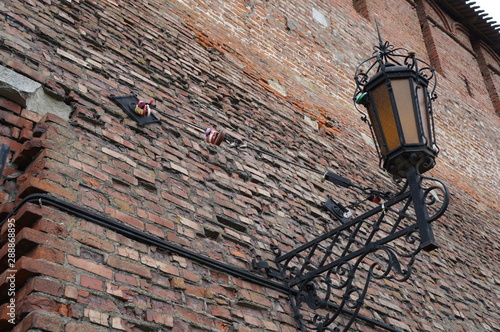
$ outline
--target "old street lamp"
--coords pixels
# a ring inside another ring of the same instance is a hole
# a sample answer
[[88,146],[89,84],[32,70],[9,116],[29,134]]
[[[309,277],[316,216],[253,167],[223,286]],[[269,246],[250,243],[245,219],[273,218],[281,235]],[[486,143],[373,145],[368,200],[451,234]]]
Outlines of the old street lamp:
[[[414,52],[408,52],[404,55],[397,54],[403,49],[395,49],[388,43],[382,43],[379,33],[379,43],[373,56],[365,61],[359,66],[355,77],[357,85],[354,98],[356,104],[364,105],[368,111],[369,121],[381,161],[381,166],[391,174],[397,177],[408,177],[409,170],[415,167],[421,174],[434,167],[434,159],[439,151],[435,141],[432,113],[432,102],[435,98],[436,77],[433,69],[420,59],[416,58]],[[369,63],[367,70],[362,67]]]
[[437,248],[430,225],[428,225],[424,202],[424,196],[420,187],[420,175],[434,167],[435,163],[435,158],[439,152],[435,139],[432,111],[432,101],[435,100],[436,76],[433,68],[423,61],[415,57],[415,53],[401,48],[396,49],[387,42],[383,43],[378,30],[379,44],[375,49],[373,56],[361,63],[356,71],[355,80],[357,84],[354,97],[355,104],[364,105],[368,112],[368,117],[364,114],[363,119],[369,123],[372,135],[379,155],[381,167],[397,178],[407,178],[412,195],[419,224],[422,245],[424,250],[429,251]]
[[[434,167],[439,150],[435,140],[431,101],[435,100],[436,77],[433,69],[413,53],[401,48],[396,49],[387,42],[383,43],[379,33],[379,45],[375,46],[373,55],[361,63],[355,74],[356,88],[353,99],[357,108],[363,115],[363,120],[368,123],[379,155],[380,166],[403,184],[398,193],[392,194],[357,186],[350,180],[327,171],[323,179],[341,187],[357,190],[364,194],[369,204],[378,204],[365,212],[352,214],[350,208],[360,209],[359,201],[344,206],[330,198],[323,205],[342,225],[286,253],[275,247],[274,268],[266,262],[254,262],[254,267],[265,269],[269,278],[279,278],[288,289],[290,302],[301,331],[348,331],[356,319],[361,319],[392,332],[397,330],[360,314],[361,309],[367,299],[373,299],[376,293],[368,291],[371,282],[377,280],[405,281],[409,279],[417,254],[422,251],[432,251],[438,247],[433,235],[432,222],[444,214],[449,202],[449,194],[445,185],[439,180],[421,175]],[[367,114],[360,110],[358,105],[362,105],[367,110]]]

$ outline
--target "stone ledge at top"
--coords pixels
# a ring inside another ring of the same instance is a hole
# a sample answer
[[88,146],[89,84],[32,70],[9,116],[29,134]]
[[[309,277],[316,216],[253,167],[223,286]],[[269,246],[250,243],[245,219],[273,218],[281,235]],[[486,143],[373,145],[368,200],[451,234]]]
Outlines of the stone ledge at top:
[[71,107],[65,104],[64,102],[57,100],[45,92],[41,84],[11,70],[3,66],[0,66],[0,96],[11,100],[31,111],[43,115],[50,113],[54,114],[68,121],[71,111]]

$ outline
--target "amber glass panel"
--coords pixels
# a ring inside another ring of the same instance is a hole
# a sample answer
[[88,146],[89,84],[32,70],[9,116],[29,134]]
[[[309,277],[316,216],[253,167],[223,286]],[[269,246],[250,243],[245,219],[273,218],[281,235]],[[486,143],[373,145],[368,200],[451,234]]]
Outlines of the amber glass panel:
[[397,107],[403,133],[405,144],[415,144],[420,142],[417,124],[418,124],[414,110],[414,106],[410,82],[408,78],[402,79],[392,79],[391,82]]
[[380,147],[380,153],[384,156],[388,153],[387,149],[383,143],[383,137],[380,131],[380,128],[377,121],[374,117],[370,107],[369,112],[370,122],[373,126],[373,130],[379,147]]
[[427,141],[426,141],[428,146],[432,145],[430,134],[430,124],[428,111],[427,106],[427,96],[423,87],[419,86],[416,87],[417,94],[419,101],[420,114],[423,128],[423,133],[425,136]]
[[[380,145],[382,149],[381,154],[385,155],[390,151],[400,146],[400,141],[392,106],[388,91],[385,82],[383,82],[373,89],[372,96],[379,118],[381,128],[375,128],[375,132],[379,143],[383,143],[384,139],[381,133],[384,135],[387,146],[387,151],[383,148],[383,144]],[[376,127],[378,122],[373,122]]]

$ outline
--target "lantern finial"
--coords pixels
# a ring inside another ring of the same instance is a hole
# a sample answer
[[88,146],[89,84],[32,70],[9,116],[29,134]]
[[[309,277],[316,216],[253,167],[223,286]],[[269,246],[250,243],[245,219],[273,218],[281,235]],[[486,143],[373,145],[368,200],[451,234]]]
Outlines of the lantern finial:
[[382,40],[382,39],[379,27],[378,20],[375,19],[376,26],[378,35],[379,42],[379,46],[382,50],[384,44]]

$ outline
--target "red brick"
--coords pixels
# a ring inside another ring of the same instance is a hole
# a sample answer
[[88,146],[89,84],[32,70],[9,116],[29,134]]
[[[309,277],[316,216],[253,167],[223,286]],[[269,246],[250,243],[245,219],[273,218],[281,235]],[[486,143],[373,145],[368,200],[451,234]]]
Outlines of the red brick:
[[180,199],[174,196],[167,193],[168,192],[163,191],[162,193],[162,197],[167,200],[179,206],[191,211],[195,211],[195,209],[193,205],[186,201],[182,199]]
[[149,224],[145,224],[145,228],[146,232],[150,233],[160,238],[164,238],[164,231],[160,228]]
[[27,315],[11,332],[18,332],[32,330],[41,330],[55,332],[64,332],[64,322],[62,317],[58,316],[51,315],[40,311],[36,311]]
[[162,326],[173,327],[174,321],[173,316],[164,314],[165,313],[156,312],[151,310],[147,310],[146,313],[146,321],[150,321],[164,325]]
[[[68,233],[65,225],[62,225],[55,222],[44,219],[40,219],[33,225],[33,229],[36,230],[55,235],[57,236],[66,237]],[[67,217],[69,216],[62,214],[64,213],[60,213],[59,216],[58,220],[67,222],[69,218]],[[45,217],[48,214],[44,214]],[[47,212],[47,210],[44,211]]]
[[150,171],[146,171],[135,168],[133,172],[134,176],[135,176],[138,178],[143,180],[154,184],[155,182],[156,181],[154,172]]
[[44,233],[34,229],[27,228],[23,228],[21,232],[16,236],[16,241],[26,240],[27,242],[31,242],[36,243],[68,253],[72,254],[77,251],[75,245],[67,241],[68,240],[57,237],[51,234]]
[[33,250],[26,255],[28,257],[36,259],[41,259],[58,264],[64,264],[64,260],[65,256],[63,252],[49,248],[45,247],[38,246]]
[[113,243],[105,239],[100,238],[92,234],[82,231],[78,229],[73,229],[70,234],[71,237],[80,242],[95,248],[101,249],[108,252],[112,252],[116,249]]
[[24,63],[19,61],[17,61],[14,59],[8,59],[5,64],[9,67],[21,73],[38,82],[42,83],[44,82],[46,77],[37,71],[30,68]]
[[27,128],[23,128],[19,134],[18,141],[19,139],[19,142],[23,143],[27,141],[32,139],[33,137],[33,131]]
[[199,283],[201,279],[201,277],[198,273],[191,271],[187,270],[183,270],[182,273],[183,277],[187,280],[194,283]]
[[128,274],[116,272],[115,275],[115,281],[129,284],[133,286],[138,286],[138,284],[137,277]]
[[117,159],[123,160],[125,162],[129,165],[133,167],[137,167],[137,163],[123,153],[121,152],[117,152],[106,147],[102,147],[102,152],[103,152]]
[[211,311],[211,314],[216,317],[223,318],[228,320],[232,320],[231,312],[227,309],[219,306],[214,306]]
[[49,312],[60,315],[64,316],[68,316],[68,309],[66,305],[62,303],[58,302],[51,298],[33,294],[32,294],[21,300],[19,304],[18,311],[19,309],[18,315],[22,316],[27,313],[37,310],[42,310],[45,312]]
[[[33,276],[40,275],[45,275],[68,281],[75,281],[75,273],[71,271],[56,264],[52,264],[44,261],[34,259],[27,257],[20,257],[17,261],[13,270],[17,270],[16,277],[16,282],[24,283],[27,279]],[[0,274],[0,280],[5,281],[8,275],[8,271],[3,272],[5,273]]]
[[110,175],[118,178],[130,184],[135,186],[139,183],[137,179],[133,176],[129,174],[119,171],[114,168],[104,164],[102,164],[101,167],[103,171],[104,172],[110,174]]
[[59,116],[52,113],[47,113],[43,115],[40,121],[42,123],[51,123],[49,122],[55,123],[62,126],[69,127],[68,122]]
[[105,233],[106,229],[105,227],[101,226],[89,221],[81,220],[80,222],[80,226],[83,231],[86,231],[94,234],[100,237],[105,237]]
[[76,287],[72,286],[66,286],[64,290],[64,297],[71,299],[72,299],[76,300],[78,297],[78,290]]
[[39,114],[28,110],[24,108],[23,108],[21,112],[21,116],[26,119],[35,123],[39,123],[43,116]]
[[104,332],[108,330],[105,327],[93,325],[88,323],[83,323],[72,321],[67,324],[65,328],[65,332],[83,332],[81,331],[90,332]]
[[[148,17],[149,6],[114,5],[110,2],[85,2],[85,6],[46,0],[42,2],[1,2],[6,18],[0,36],[6,47],[0,47],[0,62],[43,83],[46,91],[76,108],[70,122],[37,127],[33,132],[34,138],[47,137],[52,146],[41,151],[54,150],[71,161],[57,160],[75,171],[54,174],[41,171],[51,164],[29,166],[19,180],[34,177],[59,186],[39,188],[57,196],[60,188],[76,191],[75,203],[103,211],[127,224],[166,238],[225,263],[238,266],[249,265],[245,257],[257,243],[256,255],[272,262],[273,255],[266,243],[272,242],[285,252],[337,225],[318,206],[332,192],[345,204],[363,197],[319,182],[321,177],[256,151],[206,145],[201,130],[158,114],[163,123],[139,126],[108,99],[109,93],[128,94],[132,86],[143,98],[158,98],[159,109],[200,126],[235,129],[231,136],[318,170],[336,168],[361,185],[396,189],[391,179],[378,169],[372,146],[362,138],[369,133],[352,106],[353,71],[358,61],[370,56],[378,35],[372,19],[377,16],[382,36],[388,36],[396,46],[415,48],[418,56],[438,65],[441,96],[435,106],[437,136],[447,138],[433,175],[443,175],[453,194],[453,205],[440,223],[433,223],[442,249],[417,261],[422,265],[414,271],[416,287],[405,287],[388,281],[370,287],[370,298],[383,301],[361,312],[370,314],[374,311],[389,322],[416,330],[444,327],[457,330],[486,328],[494,318],[488,305],[494,286],[496,233],[490,230],[497,216],[498,180],[495,153],[499,110],[498,85],[498,56],[489,41],[481,41],[468,23],[457,20],[463,8],[450,13],[443,1],[350,1],[306,3],[295,0],[285,2],[253,1],[226,1],[224,7],[206,0],[177,2],[157,0],[152,22],[140,18]],[[151,268],[152,279],[131,273],[133,280],[116,276],[123,271],[112,268],[117,286],[128,287],[127,279],[142,289],[133,301],[121,304],[114,327],[126,330],[163,329],[150,311],[178,315],[173,331],[225,330],[229,315],[222,310],[213,313],[227,318],[213,319],[211,304],[230,311],[239,332],[269,330],[293,331],[297,329],[285,296],[212,270],[186,259],[171,262],[186,281],[187,290],[178,290],[154,274],[168,275],[156,267],[155,259],[163,263],[146,245],[106,229],[99,234],[79,227],[73,216],[58,220],[70,231],[90,232],[93,237],[76,249],[105,258],[127,254],[120,247],[133,249]],[[65,320],[67,330],[87,331],[95,327],[84,313],[84,306],[114,308],[96,295],[111,296],[91,289],[80,290],[80,301]],[[9,128],[0,130],[15,152],[21,148],[18,141],[28,139],[30,131],[12,125],[41,120],[21,109],[21,114],[9,111]],[[244,221],[246,231],[217,227],[216,213]],[[3,199],[20,201],[15,181],[0,182]],[[101,193],[108,201],[78,193],[79,183]],[[422,316],[405,308],[419,307],[413,299],[431,298]],[[190,304],[205,303],[198,295],[210,296],[207,309],[183,311]],[[117,254],[99,248],[104,237],[117,243]],[[30,240],[25,249],[35,255],[48,246]],[[77,284],[63,282],[70,301],[78,297]],[[315,20],[310,10],[322,12],[331,23],[325,28]],[[304,114],[318,121],[321,130],[312,129],[303,121]],[[287,97],[270,87],[271,80],[286,88]],[[471,309],[457,308],[464,318],[445,302],[445,298]],[[103,279],[67,263],[69,270]],[[193,224],[177,223],[177,215],[193,220]],[[475,252],[468,251],[464,243],[476,243]],[[14,163],[8,173],[15,176],[18,165]],[[471,294],[485,298],[484,304],[476,301]],[[136,263],[132,253],[123,260]],[[475,271],[474,282],[464,277]],[[268,299],[277,310],[268,310]],[[439,276],[438,286],[430,276]],[[22,172],[30,158],[18,168]],[[140,174],[149,168],[154,174]],[[163,295],[170,303],[157,300]],[[123,29],[123,21],[133,28]],[[1,211],[15,208],[12,203]],[[453,297],[458,288],[461,298]],[[66,235],[56,234],[62,241]],[[67,239],[74,246],[80,243]]]
[[[27,203],[20,208],[15,215],[8,218],[15,220],[15,226],[16,232],[20,232],[23,227],[30,226],[42,217],[40,211],[37,211],[34,204],[30,203]],[[2,241],[6,240],[6,234],[8,227],[8,223],[4,223],[1,227],[0,233],[2,236]],[[1,207],[5,207],[5,213],[9,213],[13,211],[15,205],[7,203]]]
[[22,149],[23,144],[20,143],[15,140],[6,137],[0,136],[0,145],[3,144],[5,144],[9,146],[12,153],[13,152],[15,154]]
[[110,207],[106,207],[105,212],[112,218],[120,221],[140,230],[144,230],[145,226],[144,227],[144,222],[127,214],[120,211],[112,208]]
[[178,307],[176,307],[176,311],[177,315],[178,316],[182,319],[189,321],[195,322],[203,326],[210,327],[212,324],[213,320],[214,319],[196,312],[188,308]]
[[123,138],[115,134],[105,130],[103,130],[102,133],[102,135],[108,138],[112,141],[120,144],[132,150],[136,149],[135,148],[135,146],[128,141],[123,139]]
[[148,246],[145,244],[136,241],[117,233],[108,229],[107,231],[106,229],[106,235],[108,239],[121,244],[123,246],[127,246],[135,249],[141,252],[148,252]]
[[21,106],[14,102],[3,98],[0,98],[0,108],[3,108],[18,114],[21,112]]
[[187,289],[184,291],[188,294],[193,295],[200,298],[209,297],[210,297],[212,293],[206,290],[206,288],[204,287],[188,285],[184,288]]
[[145,218],[155,223],[166,227],[172,230],[176,229],[175,228],[175,224],[172,221],[159,216],[153,213],[146,211],[146,215]]
[[20,187],[19,192],[20,192],[19,196],[24,197],[36,193],[50,193],[67,199],[71,201],[77,201],[77,193],[71,189],[63,187],[57,184],[52,183],[32,177],[25,181]]
[[[104,172],[102,172],[99,170],[93,167],[86,164],[81,164],[81,170],[85,172],[90,175],[91,175],[104,182],[109,180],[109,176]],[[103,169],[104,171],[104,166]]]
[[149,268],[144,267],[143,265],[121,259],[115,256],[110,256],[109,258],[108,256],[107,264],[110,266],[118,269],[124,271],[139,275],[147,278],[151,278],[151,273],[149,269]]
[[68,263],[74,266],[79,268],[90,272],[101,276],[105,278],[110,279],[112,278],[112,270],[104,266],[95,263],[88,260],[83,259],[69,255],[67,257]]
[[107,293],[112,295],[112,296],[126,300],[127,300],[129,295],[134,294],[136,293],[134,291],[133,293],[130,289],[123,286],[120,286],[109,283],[106,283],[106,291]]
[[104,282],[101,280],[88,276],[84,275],[80,275],[80,285],[83,287],[91,288],[96,290],[103,291],[104,291]]
[[29,294],[33,292],[42,293],[48,294],[57,297],[62,297],[63,295],[64,286],[59,282],[54,281],[45,279],[41,277],[38,277],[31,279],[16,292],[16,299],[18,302],[24,298]]
[[116,304],[108,298],[101,295],[96,294],[81,290],[78,293],[78,297],[77,299],[78,303],[82,303],[89,307],[106,311],[115,311],[117,308]]
[[35,155],[39,153],[43,149],[50,146],[48,142],[43,139],[38,138],[34,138],[28,141],[23,144],[21,149],[16,152],[13,157],[13,162],[19,165],[27,166],[28,163],[31,162]]
[[12,113],[0,109],[0,120],[2,120],[8,123],[13,126],[15,126],[21,128],[26,128],[31,129],[33,128],[33,124],[32,122]]

